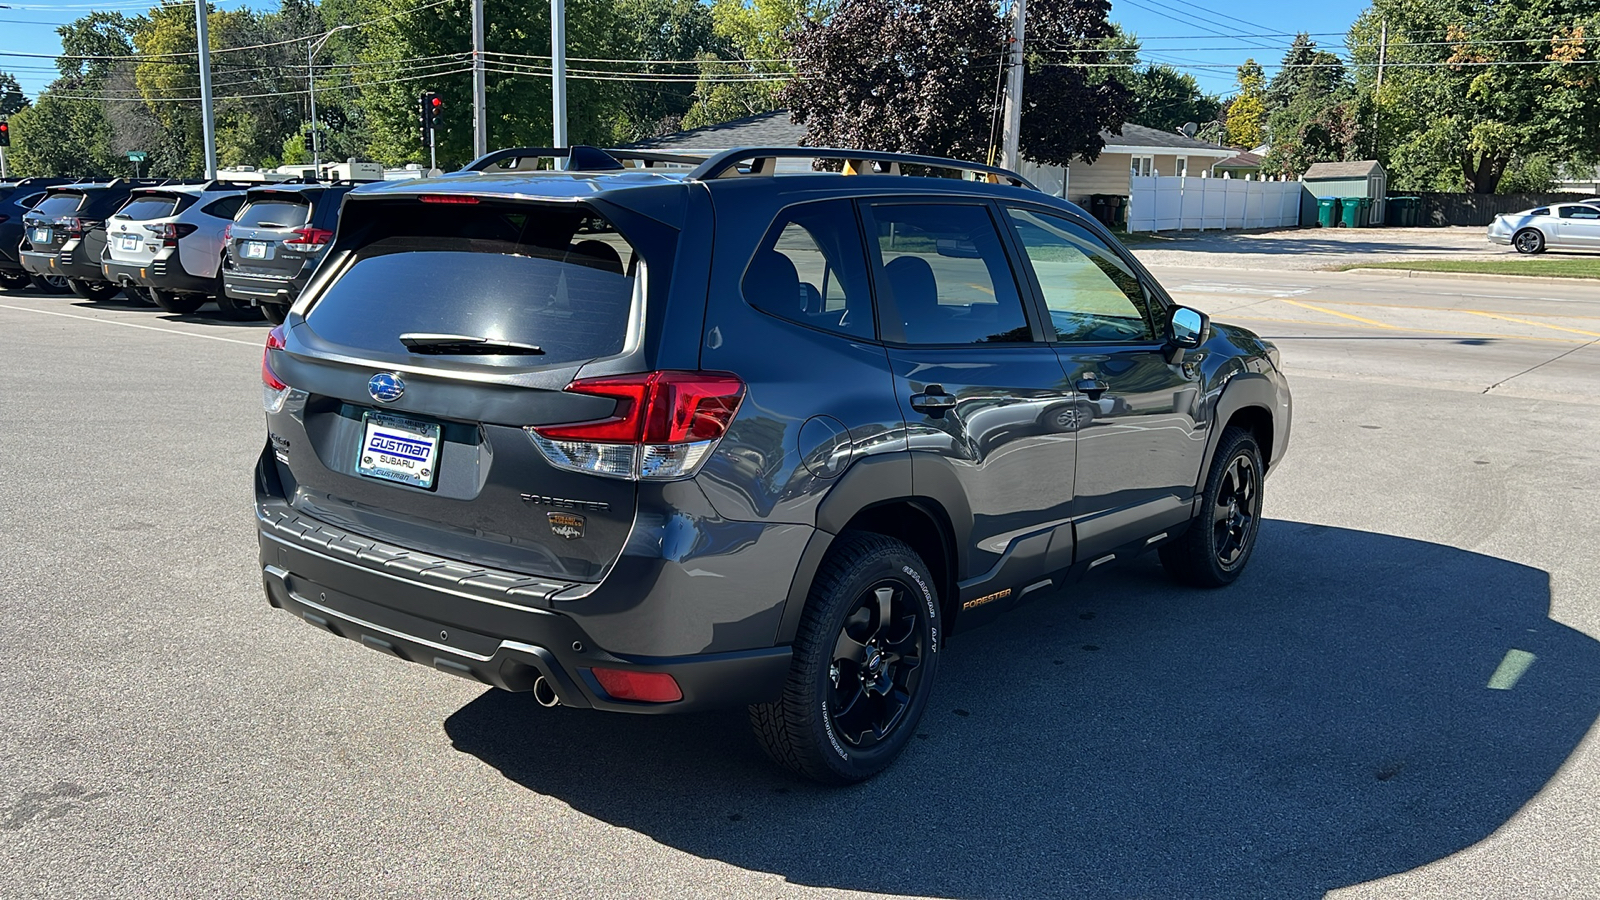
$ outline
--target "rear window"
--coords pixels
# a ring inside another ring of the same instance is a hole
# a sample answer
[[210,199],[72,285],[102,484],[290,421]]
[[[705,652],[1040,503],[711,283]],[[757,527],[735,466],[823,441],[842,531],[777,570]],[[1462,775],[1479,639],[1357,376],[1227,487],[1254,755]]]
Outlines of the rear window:
[[399,337],[407,333],[456,335],[535,345],[543,354],[453,356],[457,361],[489,365],[538,366],[567,363],[618,354],[624,347],[638,268],[634,248],[604,219],[581,208],[504,205],[435,206],[404,202],[371,216],[366,241],[309,311],[306,322],[322,338],[352,348],[394,355],[410,353]]
[[304,225],[309,221],[310,205],[306,202],[292,198],[251,199],[235,221],[238,225],[251,228],[297,228]]
[[56,193],[48,196],[33,208],[34,212],[44,216],[60,216],[67,215],[78,210],[85,198],[85,194],[77,193]]
[[144,221],[171,216],[181,210],[180,197],[173,195],[145,195],[133,198],[115,214],[119,217],[135,221]]

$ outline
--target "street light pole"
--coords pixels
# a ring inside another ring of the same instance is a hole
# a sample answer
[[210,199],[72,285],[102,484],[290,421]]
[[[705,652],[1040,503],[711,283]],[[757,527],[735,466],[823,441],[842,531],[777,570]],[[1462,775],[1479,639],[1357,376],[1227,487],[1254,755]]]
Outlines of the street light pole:
[[318,137],[319,130],[315,100],[315,76],[313,62],[316,51],[321,48],[332,35],[338,32],[353,29],[354,25],[340,25],[323,34],[320,38],[308,42],[308,71],[309,123],[311,134],[311,150],[313,157],[313,166],[320,178],[320,149]]
[[480,157],[488,152],[488,122],[486,102],[485,41],[484,0],[472,0],[473,61],[474,157]]
[[[553,147],[563,148],[568,146],[567,115],[565,25],[565,0],[551,0],[553,133]],[[566,168],[559,156],[555,161],[558,168]]]
[[210,69],[210,57],[208,41],[208,0],[195,0],[199,71],[201,94],[205,165],[207,180],[214,180],[217,176],[217,160],[214,115]]

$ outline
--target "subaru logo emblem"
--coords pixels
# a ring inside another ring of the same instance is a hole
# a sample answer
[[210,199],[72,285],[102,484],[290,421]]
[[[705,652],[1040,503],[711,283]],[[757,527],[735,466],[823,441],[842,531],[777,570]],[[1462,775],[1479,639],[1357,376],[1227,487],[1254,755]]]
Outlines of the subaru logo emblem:
[[404,394],[405,384],[399,373],[378,373],[371,378],[368,385],[370,395],[379,402],[392,402],[398,399]]

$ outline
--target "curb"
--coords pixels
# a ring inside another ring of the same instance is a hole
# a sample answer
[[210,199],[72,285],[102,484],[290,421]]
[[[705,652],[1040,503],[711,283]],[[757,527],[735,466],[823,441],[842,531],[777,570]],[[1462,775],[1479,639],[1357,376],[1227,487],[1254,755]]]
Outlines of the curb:
[[1600,277],[1583,276],[1561,277],[1557,276],[1515,275],[1492,273],[1446,272],[1423,270],[1388,268],[1371,268],[1358,267],[1349,269],[1335,270],[1343,274],[1361,274],[1388,277],[1411,278],[1431,278],[1465,280],[1475,280],[1484,279],[1525,283],[1578,285],[1591,284],[1600,284]]

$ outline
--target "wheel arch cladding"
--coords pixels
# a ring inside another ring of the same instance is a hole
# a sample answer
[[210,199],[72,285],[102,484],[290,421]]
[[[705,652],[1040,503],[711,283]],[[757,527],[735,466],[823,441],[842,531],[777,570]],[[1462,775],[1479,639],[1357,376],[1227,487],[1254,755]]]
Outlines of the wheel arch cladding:
[[1252,405],[1243,407],[1233,412],[1224,425],[1224,430],[1231,427],[1240,427],[1252,432],[1261,453],[1264,468],[1272,465],[1273,455],[1273,428],[1272,413],[1265,407]]
[[[1212,430],[1207,440],[1204,457],[1197,473],[1197,497],[1209,472],[1223,433],[1228,426],[1244,421],[1264,427],[1255,430],[1258,442],[1262,447],[1264,461],[1270,469],[1274,442],[1273,431],[1275,424],[1273,411],[1278,395],[1275,385],[1266,375],[1246,372],[1238,374],[1229,379],[1212,412]],[[1246,418],[1239,420],[1241,413]]]

